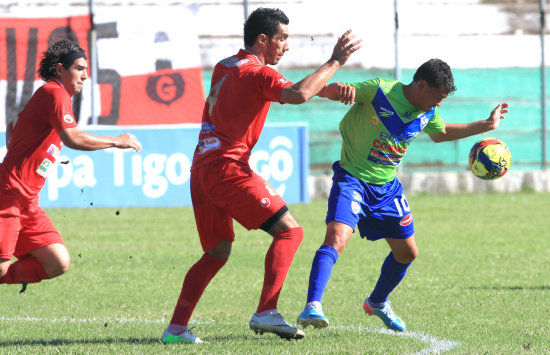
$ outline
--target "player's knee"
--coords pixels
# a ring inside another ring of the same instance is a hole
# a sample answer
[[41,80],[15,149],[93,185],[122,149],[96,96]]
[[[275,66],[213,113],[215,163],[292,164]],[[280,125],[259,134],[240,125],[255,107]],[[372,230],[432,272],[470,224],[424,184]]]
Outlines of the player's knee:
[[4,261],[0,262],[0,278],[1,278],[6,275],[8,270],[11,263],[10,261]]
[[303,228],[300,226],[297,227],[289,228],[281,231],[277,233],[273,236],[275,238],[273,239],[285,240],[290,241],[293,246],[297,249],[303,240],[304,236]]
[[224,240],[219,241],[221,242],[213,248],[205,252],[208,254],[219,259],[223,259],[227,260],[229,257],[231,253],[232,246],[232,242],[229,241],[224,239]]
[[57,252],[51,254],[50,258],[46,259],[39,260],[42,264],[45,272],[50,278],[54,278],[59,276],[67,272],[70,266],[70,257],[68,253],[61,252]]
[[68,256],[67,258],[63,258],[55,260],[54,262],[50,263],[46,266],[47,265],[43,265],[45,270],[47,275],[51,278],[57,277],[67,272],[70,266],[70,259]]
[[298,227],[294,227],[293,230],[294,231],[293,235],[293,239],[294,239],[296,244],[299,245],[300,245],[304,238],[304,232],[302,227],[300,226]]
[[409,264],[413,262],[416,258],[418,255],[418,248],[414,247],[416,248],[410,248],[401,252],[397,256],[394,252],[394,257],[396,261],[402,264]]

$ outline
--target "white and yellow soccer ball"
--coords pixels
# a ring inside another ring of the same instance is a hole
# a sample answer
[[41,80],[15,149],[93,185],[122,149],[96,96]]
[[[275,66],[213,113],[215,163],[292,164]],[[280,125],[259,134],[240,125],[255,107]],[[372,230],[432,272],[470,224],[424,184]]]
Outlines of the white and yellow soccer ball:
[[506,174],[510,167],[512,159],[511,152],[507,145],[502,140],[491,137],[487,137],[475,143],[470,151],[469,158],[469,167],[475,176],[484,180],[494,180],[499,178]]

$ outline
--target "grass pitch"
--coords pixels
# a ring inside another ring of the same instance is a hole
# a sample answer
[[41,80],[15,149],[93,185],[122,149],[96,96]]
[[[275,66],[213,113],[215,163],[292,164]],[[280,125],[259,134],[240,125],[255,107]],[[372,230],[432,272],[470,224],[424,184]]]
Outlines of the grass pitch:
[[[336,266],[323,300],[325,314],[332,320],[329,328],[322,330],[307,328],[305,340],[285,341],[271,334],[255,335],[248,328],[248,321],[257,306],[263,279],[263,262],[271,238],[261,230],[248,232],[236,225],[237,237],[230,260],[207,288],[192,318],[193,331],[208,344],[165,346],[158,341],[171,316],[186,271],[202,255],[191,208],[130,208],[114,209],[51,209],[47,211],[64,237],[72,258],[71,270],[59,278],[28,286],[25,293],[19,295],[20,286],[0,284],[0,353],[50,354],[65,353],[153,354],[176,353],[249,354],[409,354],[418,353],[479,354],[550,354],[550,194],[516,194],[445,195],[409,195],[420,253],[404,280],[391,296],[392,306],[409,328],[400,334],[386,330],[380,320],[362,313],[362,302],[374,286],[382,263],[389,250],[384,241],[369,242],[354,235]],[[280,298],[279,311],[293,324],[304,305],[311,261],[324,236],[325,200],[316,200],[306,205],[292,205],[290,209],[305,229],[305,238],[295,258]]]

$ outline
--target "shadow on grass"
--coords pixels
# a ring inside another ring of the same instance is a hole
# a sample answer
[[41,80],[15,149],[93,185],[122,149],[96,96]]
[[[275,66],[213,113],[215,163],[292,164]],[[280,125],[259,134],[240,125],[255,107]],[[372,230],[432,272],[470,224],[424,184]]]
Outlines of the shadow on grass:
[[477,290],[499,290],[520,291],[526,290],[535,291],[543,291],[550,290],[550,286],[542,285],[540,286],[475,286],[465,287],[466,289]]
[[162,344],[158,338],[130,338],[126,339],[116,338],[107,338],[103,339],[61,339],[41,340],[37,339],[27,340],[18,340],[8,341],[4,340],[0,341],[0,347],[15,346],[35,346],[39,345],[44,346],[52,346],[75,345],[98,344],[133,344],[137,345]]

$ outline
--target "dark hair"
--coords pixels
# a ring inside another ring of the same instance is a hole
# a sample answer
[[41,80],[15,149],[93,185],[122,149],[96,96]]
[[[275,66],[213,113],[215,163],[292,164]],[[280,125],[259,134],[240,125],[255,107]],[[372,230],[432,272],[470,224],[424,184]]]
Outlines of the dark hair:
[[258,8],[250,14],[244,25],[244,41],[245,47],[249,47],[253,46],[257,38],[260,34],[264,34],[271,38],[279,31],[279,24],[281,23],[287,25],[289,24],[289,19],[280,9],[270,8]]
[[59,62],[67,69],[71,67],[76,59],[83,58],[87,60],[84,50],[76,43],[70,40],[64,39],[51,44],[47,50],[43,53],[43,57],[41,60],[38,72],[39,75],[45,82],[56,76],[56,67]]
[[457,89],[454,84],[454,80],[453,75],[450,68],[448,64],[443,61],[439,59],[431,59],[424,63],[419,67],[414,75],[413,80],[416,82],[421,80],[425,80],[430,87],[437,88],[442,88],[447,89],[449,93],[453,93]]

